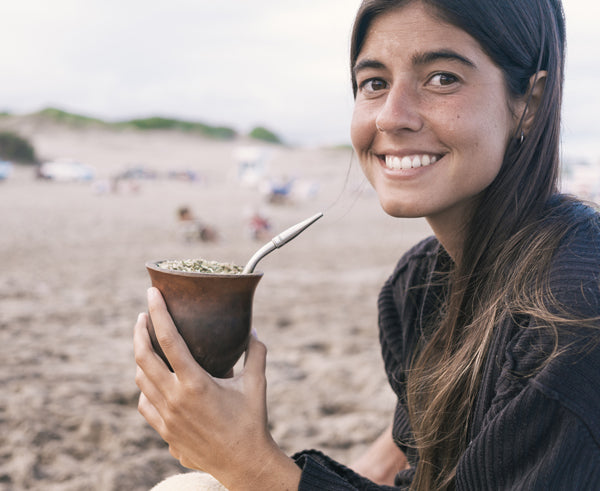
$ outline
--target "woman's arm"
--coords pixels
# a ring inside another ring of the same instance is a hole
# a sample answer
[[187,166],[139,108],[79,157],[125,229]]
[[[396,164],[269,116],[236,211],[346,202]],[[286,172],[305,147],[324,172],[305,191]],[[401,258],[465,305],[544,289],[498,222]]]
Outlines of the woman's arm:
[[393,485],[396,474],[400,471],[408,468],[409,464],[405,455],[395,443],[392,436],[392,426],[390,425],[373,443],[361,457],[350,466],[354,471],[378,484],[387,485]]
[[148,292],[148,303],[157,338],[174,371],[170,371],[164,362],[153,350],[147,328],[147,314],[140,314],[134,330],[134,348],[137,367],[136,382],[141,391],[138,408],[147,421],[169,445],[170,452],[183,466],[208,472],[230,490],[290,490],[298,488],[301,471],[291,458],[285,455],[273,440],[267,428],[265,363],[267,348],[252,335],[242,372],[229,379],[214,379],[196,363],[175,327],[158,289],[152,288]]

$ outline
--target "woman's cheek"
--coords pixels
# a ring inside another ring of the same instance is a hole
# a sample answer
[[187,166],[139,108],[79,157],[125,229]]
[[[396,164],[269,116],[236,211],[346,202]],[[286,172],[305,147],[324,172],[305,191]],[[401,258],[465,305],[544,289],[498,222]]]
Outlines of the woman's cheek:
[[375,132],[376,131],[375,124],[375,120],[362,110],[360,106],[356,104],[351,122],[350,134],[351,132],[351,141],[356,152],[360,155],[369,148]]

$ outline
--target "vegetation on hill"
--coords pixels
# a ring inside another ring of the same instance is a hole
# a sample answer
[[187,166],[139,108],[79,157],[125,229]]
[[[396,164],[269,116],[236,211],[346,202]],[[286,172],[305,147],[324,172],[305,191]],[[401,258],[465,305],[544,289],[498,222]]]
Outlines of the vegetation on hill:
[[42,118],[69,125],[78,127],[93,124],[106,125],[106,123],[100,119],[81,115],[64,111],[56,108],[48,107],[34,114]]
[[0,132],[0,160],[6,160],[21,163],[36,163],[37,161],[34,148],[28,140],[12,132]]
[[212,126],[202,123],[183,120],[160,117],[150,117],[142,119],[135,119],[118,123],[115,124],[122,127],[134,127],[141,130],[154,130],[159,129],[176,130],[188,132],[197,132],[209,137],[217,139],[234,139],[237,135],[236,131],[230,128],[221,126]]
[[269,130],[260,126],[255,128],[249,133],[249,137],[255,139],[271,143],[275,143],[279,144],[282,143],[281,139],[275,134]]
[[[132,128],[143,130],[170,130],[197,133],[209,138],[224,140],[234,139],[238,134],[234,129],[224,126],[213,126],[201,122],[162,117],[157,116],[114,122],[109,122],[96,118],[68,112],[57,108],[50,107],[33,114],[33,116],[76,127],[84,127],[90,125],[100,125],[114,129]],[[282,143],[281,139],[273,132],[263,127],[256,127],[247,135],[251,138],[271,143]]]

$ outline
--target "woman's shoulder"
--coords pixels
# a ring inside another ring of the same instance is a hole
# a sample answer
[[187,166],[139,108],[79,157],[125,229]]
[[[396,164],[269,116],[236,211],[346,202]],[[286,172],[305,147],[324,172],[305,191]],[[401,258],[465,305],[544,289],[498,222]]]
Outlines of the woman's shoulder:
[[563,238],[554,254],[550,270],[550,289],[562,304],[576,306],[584,305],[589,314],[600,315],[600,216],[597,210],[590,206],[573,200],[560,207],[566,230]]
[[577,228],[581,228],[590,232],[598,234],[600,223],[600,206],[594,203],[582,201],[574,197],[566,195],[558,195],[550,202],[554,204],[554,209],[560,214],[567,217]]
[[573,197],[564,195],[557,195],[550,202],[546,212],[550,219],[558,219],[565,228],[565,237],[561,245],[563,246],[570,246],[574,245],[592,253],[597,253],[600,248],[600,209],[597,205],[583,202]]

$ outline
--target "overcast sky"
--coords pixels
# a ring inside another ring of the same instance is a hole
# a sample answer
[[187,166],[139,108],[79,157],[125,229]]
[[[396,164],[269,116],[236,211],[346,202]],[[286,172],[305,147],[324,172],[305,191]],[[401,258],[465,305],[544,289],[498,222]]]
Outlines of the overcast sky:
[[[18,113],[31,112],[50,105],[111,120],[153,115],[172,116],[231,126],[243,132],[257,125],[267,126],[291,144],[333,144],[347,142],[352,105],[347,64],[350,28],[359,0],[231,0],[218,2],[203,0],[0,0],[0,58],[1,62],[0,109]],[[600,148],[600,100],[598,86],[600,79],[600,5],[594,0],[564,0],[569,32],[569,51],[565,100],[564,137],[566,153],[588,155]]]

